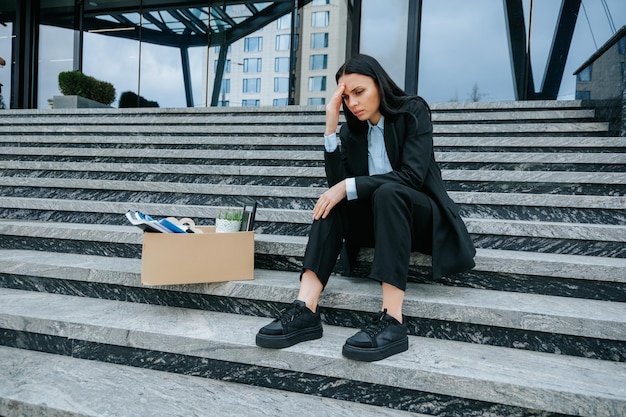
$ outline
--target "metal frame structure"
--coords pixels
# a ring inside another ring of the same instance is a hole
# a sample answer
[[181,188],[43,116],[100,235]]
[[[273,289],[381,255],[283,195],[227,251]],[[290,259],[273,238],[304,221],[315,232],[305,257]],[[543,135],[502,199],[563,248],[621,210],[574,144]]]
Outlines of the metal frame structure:
[[505,8],[505,18],[507,23],[509,46],[516,98],[518,100],[553,100],[557,98],[565,67],[579,11],[581,0],[562,0],[560,11],[543,80],[540,91],[536,91],[531,62],[531,45],[529,33],[532,28],[532,0],[531,1],[530,20],[528,32],[526,28],[522,0],[504,0]]

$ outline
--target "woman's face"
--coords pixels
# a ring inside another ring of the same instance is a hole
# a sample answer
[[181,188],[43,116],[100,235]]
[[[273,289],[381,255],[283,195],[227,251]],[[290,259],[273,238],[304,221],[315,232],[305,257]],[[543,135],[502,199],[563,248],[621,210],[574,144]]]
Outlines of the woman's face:
[[350,74],[345,74],[339,78],[338,82],[346,85],[343,94],[343,98],[344,104],[359,120],[364,121],[368,120],[374,125],[378,123],[381,117],[380,108],[380,97],[379,90],[373,78],[368,76],[354,73]]

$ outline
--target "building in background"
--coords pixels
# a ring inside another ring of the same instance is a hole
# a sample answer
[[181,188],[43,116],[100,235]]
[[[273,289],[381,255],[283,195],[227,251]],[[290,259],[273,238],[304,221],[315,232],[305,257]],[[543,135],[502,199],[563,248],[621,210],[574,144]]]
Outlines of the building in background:
[[[291,27],[292,13],[283,16],[259,30],[232,44],[227,51],[217,106],[285,106],[289,104],[290,77]],[[347,2],[343,0],[314,0],[299,10],[296,20],[295,39],[296,79],[294,104],[305,105],[324,105],[327,95],[327,91],[334,83],[334,76],[337,68],[345,61],[347,53],[346,32],[346,24],[348,13]],[[208,82],[211,86],[218,75],[220,46],[209,48],[209,67]]]
[[574,72],[576,79],[576,99],[589,100],[605,100],[618,98],[622,98],[626,74],[626,26],[622,26],[620,30],[603,45],[585,62]]

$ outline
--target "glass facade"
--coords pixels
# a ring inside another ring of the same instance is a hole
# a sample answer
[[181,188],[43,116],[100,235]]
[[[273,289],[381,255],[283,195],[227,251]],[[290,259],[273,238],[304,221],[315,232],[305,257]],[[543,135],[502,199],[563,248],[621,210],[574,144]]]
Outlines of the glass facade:
[[[360,52],[376,56],[400,87],[408,88],[410,78],[420,76],[414,90],[431,102],[468,100],[468,95],[476,85],[484,100],[520,100],[516,90],[515,55],[509,38],[516,25],[507,26],[507,2],[448,0],[444,2],[433,0],[321,0],[303,1],[304,6],[292,17],[292,1],[163,0],[119,0],[99,1],[65,0],[1,0],[0,5],[0,59],[1,108],[50,108],[59,92],[58,73],[77,70],[98,80],[112,83],[117,95],[112,107],[119,106],[119,97],[127,92],[166,107],[308,104],[323,104],[335,87],[334,73],[349,55]],[[544,83],[560,11],[558,2],[532,3],[524,0],[522,14],[515,23],[523,28],[530,51],[535,91]],[[612,33],[604,33],[599,19],[606,19],[603,7],[587,5],[584,18],[575,22],[557,98],[574,99],[576,77],[572,75],[575,69],[588,59]],[[618,28],[626,23],[626,1],[606,0]],[[624,40],[617,45],[623,52]]]

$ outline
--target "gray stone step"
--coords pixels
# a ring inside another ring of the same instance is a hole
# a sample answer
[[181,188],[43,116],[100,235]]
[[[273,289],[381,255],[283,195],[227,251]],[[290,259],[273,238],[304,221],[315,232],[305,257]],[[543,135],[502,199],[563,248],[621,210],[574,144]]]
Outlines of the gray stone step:
[[69,357],[14,348],[0,347],[0,378],[3,382],[0,386],[0,415],[9,417],[16,416],[94,417],[113,416],[189,417],[209,415],[219,417],[249,416],[254,417],[299,415],[334,416],[416,416],[408,412],[308,395],[198,377]]
[[[236,114],[240,113],[251,114],[266,114],[314,112],[323,112],[326,106],[283,106],[279,107],[273,106],[245,107],[214,107],[176,108],[130,108],[124,109],[112,108],[104,110],[100,109],[50,109],[16,110],[7,109],[0,117],[10,117],[28,114],[37,115],[56,114],[60,115],[75,114],[113,114],[117,113],[124,114],[145,114],[176,113],[180,114],[195,113],[217,113]],[[582,100],[534,100],[530,101],[471,102],[452,102],[430,103],[431,111],[468,111],[473,110],[480,111],[509,110],[532,109],[540,110],[547,109],[578,109],[583,108]]]
[[[0,161],[0,169],[24,171],[42,171],[132,173],[195,175],[215,175],[234,176],[305,177],[325,180],[324,167],[272,166],[242,165],[170,164],[128,163],[100,162],[65,162],[43,161]],[[588,184],[603,184],[622,185],[626,184],[626,172],[580,172],[558,171],[520,171],[444,169],[442,175],[444,181],[488,182],[537,183]]]
[[[199,149],[169,149],[165,155],[163,149],[147,149],[127,148],[123,149],[99,148],[25,147],[5,147],[0,149],[3,155],[44,156],[48,157],[115,158],[151,158],[174,159],[267,160],[304,160],[323,161],[323,148],[318,151],[250,150],[216,149],[211,150]],[[566,153],[512,152],[436,152],[435,156],[438,163],[461,162],[531,164],[613,164],[621,166],[626,165],[626,155],[618,153],[582,153],[570,152]]]
[[[129,134],[154,134],[158,135],[169,134],[202,134],[211,135],[233,133],[233,127],[227,124],[211,125],[191,125],[187,124],[177,125],[128,125],[120,126],[118,122],[112,121],[112,125],[55,125],[45,124],[33,126],[27,125],[0,125],[0,134],[31,134],[35,133],[48,134],[61,134],[111,133],[122,132]],[[486,134],[595,134],[608,131],[608,123],[602,122],[535,122],[531,123],[495,123],[473,124],[433,124],[433,134],[455,134],[459,135]],[[298,123],[291,124],[283,123],[264,125],[254,125],[246,124],[238,125],[236,131],[237,135],[265,134],[299,134],[303,135],[312,134],[319,135],[323,130],[323,122],[309,125]]]
[[[565,278],[622,283],[626,282],[626,260],[613,258],[592,257],[572,255],[547,254],[530,252],[483,249],[478,248],[475,260],[476,264],[475,271],[495,272],[522,275],[536,275],[546,277]],[[278,253],[291,256],[303,256],[307,238],[292,236],[283,236],[278,239],[271,235],[256,235],[255,240],[255,251],[262,253]],[[411,265],[429,266],[430,257],[415,252],[411,258]],[[373,254],[365,249],[360,256],[360,260],[371,260]]]
[[[216,124],[228,124],[232,125],[251,124],[261,125],[282,123],[289,124],[297,123],[318,124],[325,124],[325,112],[316,112],[311,114],[245,114],[247,115],[205,113],[195,114],[191,113],[181,114],[168,113],[156,115],[139,115],[132,117],[128,115],[121,115],[117,117],[103,113],[105,117],[84,115],[78,118],[82,125],[101,125],[113,124],[126,126],[144,124],[154,124],[158,125],[167,124],[195,124],[199,125]],[[531,110],[476,112],[433,112],[432,119],[434,123],[464,122],[470,124],[477,124],[482,122],[509,121],[515,120],[522,123],[558,120],[560,122],[584,119],[593,119],[595,114],[594,110],[582,109],[573,110],[569,109],[559,110],[546,109],[541,111]],[[51,114],[25,117],[4,118],[5,124],[20,125],[26,124],[30,126],[41,125],[66,125],[68,119]]]
[[[593,218],[598,223],[576,223],[577,219],[568,224],[561,211],[559,221],[516,220],[511,218],[501,219],[486,215],[482,209],[475,208],[476,215],[464,218],[469,230],[473,235],[478,247],[487,248],[581,255],[615,257],[624,257],[624,227],[619,221],[618,211],[599,209],[594,212],[613,212],[610,219],[618,221],[614,224],[598,222],[604,218]],[[140,210],[156,217],[190,217],[199,224],[210,225],[225,206],[221,205],[216,206],[100,201],[0,197],[0,204],[4,218],[13,222],[37,221],[83,223],[93,225],[92,237],[97,242],[101,232],[96,225],[109,224],[127,225],[123,213],[129,210]],[[311,222],[311,211],[306,209],[262,207],[258,209],[256,229],[258,234],[306,236]],[[58,227],[36,224],[31,228],[44,230]],[[91,253],[91,248],[85,246],[86,253]],[[4,229],[12,222],[4,222]],[[540,211],[551,210],[548,206]],[[29,233],[28,228],[24,228],[24,233]],[[523,212],[529,212],[530,208],[525,208]]]
[[[142,145],[147,146],[188,145],[205,146],[210,145],[231,146],[319,146],[324,146],[320,135],[312,135],[308,137],[294,137],[284,136],[280,137],[264,136],[216,136],[174,135],[143,136],[139,135],[128,136],[112,135],[60,135],[20,135],[18,139],[12,135],[0,135],[0,143],[15,143],[19,141],[20,145],[29,144],[64,144],[101,146],[108,145]],[[522,148],[527,151],[538,148],[555,150],[559,148],[583,149],[588,148],[601,150],[605,148],[626,148],[626,138],[614,137],[539,137],[534,136],[522,138],[516,137],[484,137],[480,136],[472,137],[456,137],[438,136],[434,137],[434,147],[465,147],[476,148],[487,147],[510,148]]]
[[[603,339],[622,342],[616,356],[626,360],[626,303],[568,298],[543,295],[408,283],[403,312],[407,317],[487,326],[500,328]],[[122,288],[129,292],[136,291],[147,292],[146,288],[225,297],[229,299],[250,300],[250,307],[241,306],[242,311],[256,311],[257,315],[271,315],[272,309],[257,307],[259,301],[274,303],[290,303],[297,293],[299,273],[255,269],[255,279],[251,281],[234,281],[225,283],[152,287],[142,286],[140,277],[141,260],[23,250],[0,250],[0,275],[31,276],[53,280],[47,286],[53,292],[88,283],[93,286],[82,295],[107,298],[116,293],[124,299],[132,300],[133,296],[120,294]],[[380,290],[378,284],[369,280],[335,275],[331,280],[320,303],[321,307],[356,312],[376,311],[380,302]],[[626,277],[596,276],[596,280],[609,280],[615,283],[623,283]],[[511,269],[515,267],[515,254],[508,254]],[[155,300],[168,298],[155,292]],[[107,290],[106,286],[121,287]]]
[[551,137],[547,136],[545,137],[533,135],[524,138],[499,136],[489,137],[480,136],[470,137],[451,137],[439,135],[433,138],[435,147],[457,147],[472,148],[491,147],[504,149],[513,148],[520,148],[527,152],[534,149],[540,149],[545,152],[548,148],[556,152],[559,148],[576,149],[582,151],[586,148],[602,150],[603,148],[614,149],[623,149],[626,145],[626,138],[620,137],[569,137],[559,136]]
[[[626,226],[565,223],[556,223],[533,221],[512,221],[492,219],[470,219],[464,219],[470,233],[475,234],[509,235],[514,236],[557,238],[572,240],[599,241],[626,243]],[[74,234],[83,230],[87,237],[83,240],[113,239],[111,233],[115,234],[115,241],[137,244],[141,243],[141,233],[133,227],[127,226],[103,225],[45,222],[34,222],[4,219],[0,221],[0,233],[37,237],[75,238],[82,239]],[[293,210],[283,216],[282,220],[306,224],[310,223],[311,212]],[[259,221],[277,220],[271,216],[273,211],[260,208],[257,215]],[[224,208],[216,207],[205,207],[215,215]]]
[[[155,181],[125,181],[55,178],[9,177],[0,177],[0,186],[42,189],[66,189],[70,191],[65,196],[54,192],[54,197],[58,198],[59,210],[65,204],[62,199],[69,200],[75,199],[80,200],[80,195],[90,190],[106,192],[112,195],[100,200],[124,200],[124,193],[145,192],[154,197],[159,193],[178,193],[190,197],[194,195],[211,196],[239,196],[247,199],[252,198],[261,201],[263,207],[280,208],[271,203],[271,198],[296,199],[300,201],[288,204],[289,208],[312,209],[314,202],[327,187],[302,187],[262,185],[212,184],[159,182]],[[477,192],[449,191],[450,197],[460,205],[475,206],[485,205],[487,206],[564,208],[614,210],[617,216],[625,216],[626,196],[537,194],[527,193]],[[43,199],[50,195],[37,190],[36,195]],[[1,199],[10,198],[9,188]],[[139,203],[128,201],[127,205],[135,206]],[[114,197],[114,193],[119,193],[119,197]],[[11,207],[3,203],[1,207]],[[471,215],[467,217],[483,217]],[[296,207],[303,204],[308,206]],[[175,200],[170,204],[176,204]]]
[[[89,180],[164,181],[174,183],[200,183],[242,185],[259,185],[311,187],[327,187],[327,182],[323,167],[315,166],[274,166],[233,164],[229,165],[185,164],[174,163],[170,164],[102,162],[16,161],[0,161],[0,176],[18,178],[57,178]],[[626,172],[545,171],[492,170],[488,169],[469,170],[460,168],[441,170],[448,191],[515,192],[551,194],[626,195]]]
[[[482,248],[505,249],[511,246],[504,246],[509,239],[514,242],[521,241],[517,249],[536,252],[626,258],[626,226],[615,225],[558,223],[531,221],[516,221],[492,219],[475,219],[469,218],[464,220],[478,247]],[[75,240],[81,242],[84,254],[93,253],[99,249],[89,249],[90,243],[136,245],[141,245],[141,236],[135,228],[124,226],[24,221],[26,220],[0,220],[0,234],[13,245],[19,245],[20,250],[30,248],[41,238],[59,241]],[[281,222],[289,222],[306,226],[310,225],[311,213],[302,211],[290,210],[281,218]],[[259,209],[258,218],[259,222],[266,222],[271,219],[273,213]],[[207,207],[215,217],[223,207]],[[269,235],[266,239],[280,239],[280,236]],[[19,235],[23,238],[21,244],[16,241]],[[134,250],[135,256],[126,255],[135,258],[139,250]],[[6,244],[0,246],[7,248]]]
[[[26,348],[30,345],[60,353],[62,339],[73,344],[72,357],[100,360],[116,360],[120,365],[133,364],[147,368],[167,369],[175,366],[178,373],[193,372],[203,375],[226,375],[231,380],[252,373],[249,380],[279,380],[288,387],[287,380],[296,380],[313,394],[332,397],[337,386],[350,383],[363,388],[376,386],[387,392],[383,395],[372,393],[368,400],[373,401],[384,395],[387,404],[396,404],[419,412],[426,406],[443,406],[441,398],[455,401],[457,406],[448,406],[447,412],[487,407],[497,416],[511,416],[518,412],[529,414],[531,410],[595,417],[624,415],[626,411],[626,366],[622,363],[602,361],[411,336],[409,351],[376,363],[355,363],[341,357],[340,349],[345,339],[354,333],[353,329],[326,325],[324,338],[276,351],[257,348],[254,344],[254,333],[268,320],[255,317],[114,301],[2,289],[1,296],[2,324],[9,342]],[[419,402],[424,393],[432,396],[427,405]],[[406,396],[393,398],[399,389]],[[116,349],[118,354],[114,356],[105,353]],[[259,367],[265,370],[259,379]],[[295,382],[290,389],[298,390]]]

